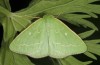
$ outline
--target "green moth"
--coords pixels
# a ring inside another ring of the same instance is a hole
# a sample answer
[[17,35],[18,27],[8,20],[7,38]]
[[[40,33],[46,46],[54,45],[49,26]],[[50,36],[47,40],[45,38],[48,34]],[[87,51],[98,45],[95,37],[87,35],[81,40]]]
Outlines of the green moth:
[[48,56],[55,58],[62,58],[66,57],[70,55],[79,54],[85,52],[87,50],[87,46],[86,45],[76,33],[75,33],[67,26],[59,20],[53,16],[51,15],[45,15],[44,17],[37,20],[33,23],[27,28],[23,31],[14,39],[10,45],[10,49],[14,52],[27,55],[34,58],[40,58]]

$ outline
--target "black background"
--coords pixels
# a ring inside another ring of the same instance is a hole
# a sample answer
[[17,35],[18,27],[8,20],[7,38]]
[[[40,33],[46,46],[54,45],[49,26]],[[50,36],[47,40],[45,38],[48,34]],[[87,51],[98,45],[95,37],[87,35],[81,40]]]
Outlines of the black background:
[[[19,10],[28,6],[31,0],[10,0],[11,8],[12,8],[12,12],[18,11]],[[47,58],[39,59],[34,59],[30,58],[32,61],[38,65],[38,61],[39,63],[39,65],[51,65],[48,63],[52,63],[47,61],[50,61],[49,57],[45,57]],[[80,28],[65,22],[64,23],[66,24],[73,30],[77,33],[87,30],[89,29],[83,29],[83,27]],[[99,29],[100,31],[100,14],[99,16],[98,14],[99,18],[97,19],[92,18],[88,19],[91,20]],[[84,55],[81,54],[77,56],[74,56],[82,61],[86,61],[91,60],[91,58],[89,58]],[[86,39],[100,39],[100,32],[96,31],[98,32],[93,33],[95,34]],[[91,64],[89,65],[100,65],[100,57],[98,55],[94,55],[97,56],[98,60],[94,60],[92,59],[92,61],[95,61]],[[3,33],[3,29],[1,25],[0,27],[0,40],[2,40]],[[100,2],[96,2],[95,4],[100,4]]]

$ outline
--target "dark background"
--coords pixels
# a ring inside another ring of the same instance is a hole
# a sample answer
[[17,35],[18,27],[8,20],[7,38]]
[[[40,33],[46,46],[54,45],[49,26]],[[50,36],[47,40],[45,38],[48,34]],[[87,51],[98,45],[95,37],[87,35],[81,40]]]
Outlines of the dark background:
[[[12,12],[18,11],[19,10],[28,6],[31,0],[10,0],[11,8],[12,8]],[[49,57],[45,57],[47,58],[39,59],[34,59],[30,58],[32,61],[38,65],[38,63],[39,61],[39,65],[50,65],[48,64],[52,62],[47,62],[50,61]],[[80,28],[65,22],[64,23],[66,24],[73,30],[77,33],[79,33],[89,29],[90,28],[85,29],[82,27],[80,27]],[[88,19],[90,20],[100,29],[100,15],[98,15],[99,17],[98,19],[92,18]],[[79,54],[81,55],[75,56],[75,57],[82,61],[86,61],[91,60],[91,58],[85,57],[85,55]],[[88,38],[86,39],[100,39],[100,32],[96,31],[98,32],[96,32],[91,36]],[[100,57],[98,55],[94,55],[97,56],[98,60],[97,61],[92,59],[93,61],[95,61],[91,64],[89,65],[100,65]],[[3,33],[3,29],[1,25],[0,27],[0,40],[2,40]],[[95,4],[100,4],[100,2],[95,2]]]

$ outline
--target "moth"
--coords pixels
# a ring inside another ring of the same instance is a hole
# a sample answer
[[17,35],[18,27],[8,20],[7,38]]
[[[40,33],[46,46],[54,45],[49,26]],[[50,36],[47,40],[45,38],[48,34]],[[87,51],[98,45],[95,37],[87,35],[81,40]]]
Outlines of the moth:
[[20,54],[24,54],[29,56],[33,58],[42,58],[48,56],[52,57],[53,58],[64,58],[68,56],[78,54],[83,53],[87,50],[87,46],[86,45],[78,35],[74,32],[66,25],[63,22],[56,18],[52,15],[44,15],[43,18],[41,18],[32,23],[32,24],[23,31],[11,42],[10,46],[10,50],[12,50],[12,51]]

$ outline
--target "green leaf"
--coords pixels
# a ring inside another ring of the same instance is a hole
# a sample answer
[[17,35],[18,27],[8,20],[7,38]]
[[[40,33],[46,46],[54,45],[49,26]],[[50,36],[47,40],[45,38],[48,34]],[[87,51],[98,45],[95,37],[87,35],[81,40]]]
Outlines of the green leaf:
[[[26,10],[21,12],[19,12],[17,13],[24,16],[25,15],[32,15],[33,16],[40,13],[49,9],[51,9],[57,6],[58,5],[62,4],[67,3],[70,1],[73,1],[71,0],[61,0],[53,2],[52,1],[48,1],[44,0],[46,1],[41,1],[38,3],[32,6]],[[34,2],[33,1],[33,3],[34,3]],[[46,5],[48,6],[45,6]]]
[[6,16],[2,13],[0,13],[0,26],[2,22],[5,17]]
[[32,61],[29,61],[29,60],[26,56],[17,54],[9,50],[6,50],[5,59],[4,60],[4,64],[1,65],[35,65],[30,62]]
[[69,62],[63,59],[60,59],[59,62],[59,64],[64,65],[71,65]]
[[21,31],[21,30],[26,28],[28,24],[29,25],[31,22],[31,21],[24,17],[17,15],[13,13],[12,12],[11,21],[15,30],[17,31]]
[[78,34],[82,39],[84,39],[92,35],[95,31],[96,30],[91,30]]
[[[95,13],[100,14],[100,5],[98,5],[88,4],[87,7],[88,9],[89,7],[90,11],[94,12]],[[97,10],[96,11],[96,9],[97,9]]]
[[85,40],[85,43],[90,44],[88,43],[92,44],[95,44],[100,43],[100,39],[95,39],[93,40]]
[[[90,18],[92,16],[88,15],[83,14],[85,15],[81,14],[64,14],[59,17],[59,18],[66,21],[67,22],[68,22],[77,26],[83,25],[84,27],[84,25],[82,24],[78,25],[80,24],[76,21],[73,20],[75,19],[79,20],[85,18]],[[86,26],[85,25],[85,27],[86,27]]]
[[86,28],[87,27],[91,28],[95,30],[99,30],[98,29],[94,24],[89,21],[83,18],[88,18],[92,17],[88,15],[76,14],[65,14],[61,16],[61,20],[62,19],[72,24],[79,26],[81,25],[85,27]]
[[91,63],[91,61],[83,62],[78,60],[72,56],[70,56],[66,58],[61,60],[65,60],[64,61],[65,64],[63,65],[67,65],[66,60],[68,63],[68,65],[86,65]]
[[42,1],[43,0],[32,0],[27,8],[27,9],[38,3]]
[[[1,6],[0,7],[0,13],[1,13],[7,16],[10,16],[11,12]],[[1,16],[1,15],[0,14],[0,16]]]
[[[87,0],[72,0],[74,1],[70,1],[70,2],[59,5],[47,10],[46,9],[46,13],[56,15],[60,14],[64,14],[67,13],[65,14],[71,13],[80,12],[88,14],[92,16],[93,17],[97,18],[97,15],[93,13],[97,13],[100,14],[100,12],[97,12],[91,9],[91,8],[95,8],[95,9],[98,8],[100,8],[99,6],[99,4],[96,8],[94,7],[96,6],[92,6],[93,4],[90,5]],[[98,11],[100,11],[99,9]]]
[[[41,1],[38,3],[34,5],[25,11],[18,13],[22,15],[27,15],[34,16],[36,14],[42,13],[42,12],[50,14],[57,15],[67,13],[65,14],[69,13],[73,13],[78,12],[86,13],[92,16],[92,17],[96,17],[97,19],[97,15],[93,13],[97,13],[100,14],[99,10],[100,12],[100,10],[97,9],[100,9],[99,5],[96,5],[96,6],[93,4],[89,4],[90,2],[86,0],[62,0],[64,1],[60,0],[58,1],[53,2],[51,1]],[[94,0],[90,1],[93,2],[93,1]],[[92,9],[96,8],[95,9],[95,10]],[[94,1],[95,3],[95,0]],[[46,5],[48,6],[45,6]]]
[[97,40],[86,40],[85,43],[86,43],[88,47],[88,51],[98,55],[100,55],[100,50],[99,52],[100,46],[100,44],[96,44],[99,43],[100,43],[100,39],[95,39]]
[[11,7],[10,6],[9,0],[4,0],[5,5],[8,10],[11,11]]
[[8,41],[12,36],[13,38],[16,32],[13,26],[10,18],[4,17],[6,18],[3,18],[2,24],[4,32],[3,37],[4,41]]
[[86,62],[82,62],[86,65],[88,65],[92,63],[94,61],[88,61]]
[[[23,55],[17,54],[9,50],[9,41],[5,42],[3,40],[2,45],[2,46],[0,50],[0,64],[3,65],[34,65],[27,57]],[[11,40],[11,39],[10,38],[10,40]]]
[[[4,7],[5,8],[10,11],[11,11],[11,9],[10,5],[9,0],[0,0],[0,6]],[[0,10],[1,10],[1,9],[0,8]]]
[[92,3],[100,0],[87,0],[88,3]]
[[9,3],[8,1],[10,0],[0,0],[0,25],[2,21],[1,19],[4,19],[2,18],[6,16],[4,15],[9,16],[10,16],[11,13],[10,14],[10,10],[11,12]]
[[[44,0],[41,0],[32,0],[28,7],[27,8],[27,9],[31,7],[36,4],[37,4],[42,1]],[[45,0],[46,1],[56,2],[60,0]],[[61,0],[63,1],[65,0]],[[69,1],[71,0],[67,0]]]
[[89,52],[85,52],[84,54],[89,57],[95,60],[97,60],[96,56]]
[[11,14],[11,16],[7,17],[5,17],[3,18],[1,24],[2,22],[4,33],[3,37],[5,41],[9,40],[11,37],[15,37],[13,36],[15,35],[17,31],[21,31],[23,29],[27,27],[27,24],[28,26],[31,22],[31,21],[27,19],[20,16],[13,14],[15,13]]
[[60,64],[58,59],[55,59],[51,58],[51,59],[53,63],[53,65],[63,65],[61,64]]
[[5,6],[4,1],[5,0],[0,0],[0,6]]

